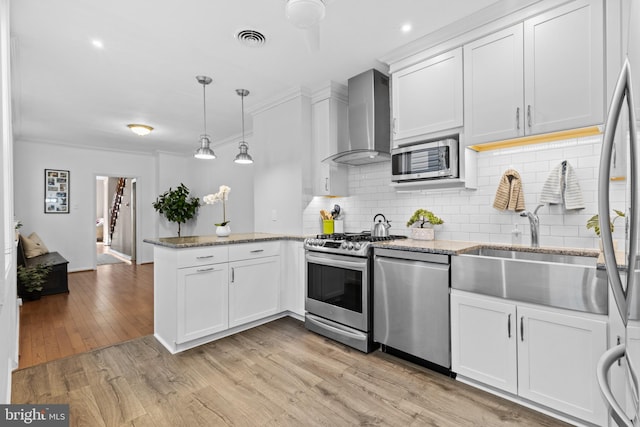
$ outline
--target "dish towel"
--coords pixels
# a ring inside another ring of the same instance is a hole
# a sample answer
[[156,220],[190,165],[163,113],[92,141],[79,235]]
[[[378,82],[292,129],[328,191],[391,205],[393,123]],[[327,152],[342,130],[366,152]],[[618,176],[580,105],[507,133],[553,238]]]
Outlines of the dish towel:
[[522,189],[522,185],[519,173],[514,169],[507,169],[502,176],[494,199],[493,207],[499,210],[509,210],[518,212],[525,210],[524,195]]
[[577,177],[571,165],[566,160],[562,162],[551,171],[543,186],[540,199],[540,203],[557,204],[564,204],[565,210],[577,210],[585,208],[581,190]]

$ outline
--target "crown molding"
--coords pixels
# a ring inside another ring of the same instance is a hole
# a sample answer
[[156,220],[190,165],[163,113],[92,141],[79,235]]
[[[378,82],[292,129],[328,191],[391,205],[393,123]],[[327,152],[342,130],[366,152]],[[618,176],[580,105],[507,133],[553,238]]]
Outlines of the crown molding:
[[563,5],[572,0],[502,0],[411,42],[379,58],[380,62],[390,65],[390,73],[414,64],[422,60],[457,47],[490,33],[510,26],[553,8]]
[[335,98],[345,103],[349,102],[348,101],[348,90],[347,86],[341,84],[333,81],[329,81],[312,92],[311,97],[311,103],[313,104],[329,98]]
[[256,115],[292,100],[301,97],[311,97],[311,93],[309,89],[304,87],[298,87],[296,88],[292,88],[272,98],[254,105],[249,109],[245,109],[246,112],[252,115]]

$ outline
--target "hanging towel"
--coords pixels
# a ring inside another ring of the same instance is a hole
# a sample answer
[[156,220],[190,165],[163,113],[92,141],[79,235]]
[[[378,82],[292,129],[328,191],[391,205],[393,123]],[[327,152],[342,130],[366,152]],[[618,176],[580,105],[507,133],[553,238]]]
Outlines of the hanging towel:
[[565,210],[577,210],[585,208],[581,190],[577,177],[571,165],[565,160],[552,170],[544,183],[540,199],[540,203],[555,204],[564,204]]
[[525,210],[524,195],[522,189],[522,185],[519,173],[514,169],[508,169],[503,174],[498,187],[493,205],[493,207],[499,210],[509,210],[518,212]]

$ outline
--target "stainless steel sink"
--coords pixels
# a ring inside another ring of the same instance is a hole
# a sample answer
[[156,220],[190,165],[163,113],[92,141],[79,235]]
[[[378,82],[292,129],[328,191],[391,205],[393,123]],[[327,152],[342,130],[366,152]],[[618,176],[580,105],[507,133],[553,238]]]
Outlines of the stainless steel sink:
[[593,257],[485,248],[481,248],[467,253],[451,257],[451,288],[519,301],[599,314],[608,314],[607,294],[607,278],[605,270],[596,269],[597,258]]
[[520,260],[534,261],[554,263],[592,266],[596,266],[597,257],[593,257],[559,254],[521,251],[515,250],[506,250],[487,248],[480,248],[465,253],[465,255],[472,255],[495,258],[515,259]]

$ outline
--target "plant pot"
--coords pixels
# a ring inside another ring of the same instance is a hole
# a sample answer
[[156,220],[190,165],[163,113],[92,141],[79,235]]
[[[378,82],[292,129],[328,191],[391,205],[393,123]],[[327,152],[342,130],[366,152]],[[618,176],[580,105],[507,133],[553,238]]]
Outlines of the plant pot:
[[42,291],[32,291],[30,292],[25,292],[23,298],[29,301],[33,301],[38,300],[40,299],[42,295]]
[[432,228],[411,228],[411,238],[415,240],[425,240],[429,241],[435,239],[435,230]]
[[230,234],[231,232],[229,224],[222,226],[217,226],[216,231],[216,235],[219,237],[228,237]]

